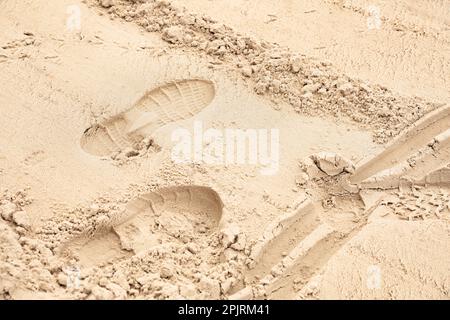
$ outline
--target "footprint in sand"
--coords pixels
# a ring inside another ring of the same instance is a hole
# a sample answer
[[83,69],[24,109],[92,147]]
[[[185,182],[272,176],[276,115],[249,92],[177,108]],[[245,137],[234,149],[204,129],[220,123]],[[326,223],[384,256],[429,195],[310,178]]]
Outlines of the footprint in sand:
[[214,85],[211,81],[196,79],[171,81],[170,82],[146,92],[130,109],[111,118],[101,123],[88,128],[84,133],[81,139],[81,147],[88,153],[97,156],[106,156],[125,149],[132,147],[161,127],[172,122],[178,121],[190,118],[201,111],[210,104],[215,95],[215,90]]
[[222,214],[223,204],[218,194],[212,188],[200,186],[179,186],[162,188],[150,193],[144,194],[129,202],[124,213],[120,216],[111,219],[106,227],[98,228],[103,230],[91,236],[83,234],[71,240],[60,248],[61,253],[69,251],[77,255],[82,266],[93,266],[123,258],[166,243],[173,243],[177,241],[181,243],[196,242],[208,236],[217,230]]

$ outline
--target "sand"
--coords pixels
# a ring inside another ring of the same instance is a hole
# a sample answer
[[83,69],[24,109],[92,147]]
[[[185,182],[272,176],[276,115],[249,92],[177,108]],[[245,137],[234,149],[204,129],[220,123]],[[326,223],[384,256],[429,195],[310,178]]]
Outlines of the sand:
[[[448,1],[398,1],[392,4],[381,1],[279,1],[141,1],[116,0],[56,1],[20,1],[0,1],[0,108],[0,298],[5,299],[450,299],[450,287],[450,105],[449,19],[442,13],[449,9]],[[242,145],[236,137],[246,131]]]

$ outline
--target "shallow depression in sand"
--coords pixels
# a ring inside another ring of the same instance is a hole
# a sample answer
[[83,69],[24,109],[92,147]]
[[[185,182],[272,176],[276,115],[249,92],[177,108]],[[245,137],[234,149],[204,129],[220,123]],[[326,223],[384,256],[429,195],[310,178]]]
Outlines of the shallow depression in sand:
[[79,257],[81,265],[90,266],[112,261],[139,253],[157,246],[175,242],[184,243],[199,241],[216,231],[222,215],[223,204],[218,194],[212,188],[200,186],[178,186],[159,189],[153,192],[144,194],[130,202],[122,215],[112,218],[109,222],[110,226],[104,231],[91,236],[84,234],[73,239],[64,246],[63,253],[67,250]]
[[105,156],[132,147],[161,127],[172,122],[179,121],[193,117],[200,112],[211,103],[215,95],[215,90],[214,85],[211,81],[198,79],[188,79],[186,80],[176,80],[157,87],[147,92],[129,109],[101,123],[88,128],[83,134],[80,142],[83,149],[88,153],[98,156]]

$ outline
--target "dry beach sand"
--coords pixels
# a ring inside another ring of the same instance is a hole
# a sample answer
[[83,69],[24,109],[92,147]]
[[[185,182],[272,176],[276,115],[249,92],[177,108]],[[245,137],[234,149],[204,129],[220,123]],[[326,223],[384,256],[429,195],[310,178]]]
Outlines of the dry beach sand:
[[[0,299],[450,299],[450,17],[450,1],[314,0],[310,1],[200,0],[88,0],[82,1],[0,0]],[[236,134],[249,129],[248,142],[255,137],[259,152],[239,161]],[[177,152],[190,155],[192,161],[178,161]],[[177,144],[173,134],[186,144]]]

